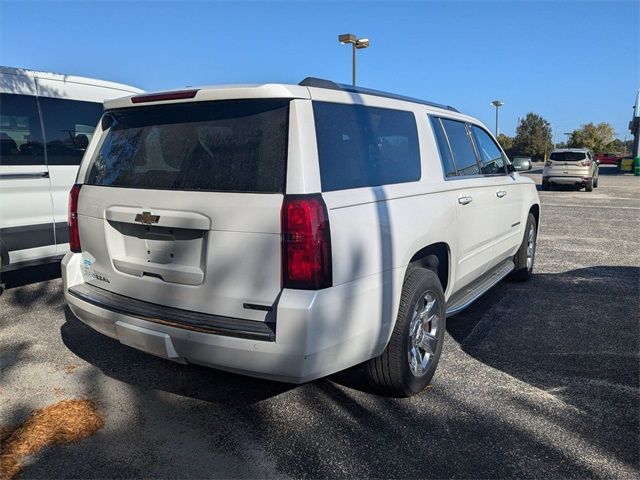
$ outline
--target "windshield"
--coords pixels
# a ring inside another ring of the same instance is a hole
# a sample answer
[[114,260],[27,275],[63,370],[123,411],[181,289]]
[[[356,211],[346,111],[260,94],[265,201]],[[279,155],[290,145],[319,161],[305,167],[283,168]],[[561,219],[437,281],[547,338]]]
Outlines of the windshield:
[[288,135],[288,100],[270,100],[266,99],[187,103],[124,109],[106,112],[102,122],[109,127],[89,170],[86,183],[93,185],[155,189],[274,193],[283,192],[286,163]]
[[576,152],[566,151],[564,152],[554,152],[549,156],[550,160],[559,161],[577,161],[586,159],[586,154],[583,152]]

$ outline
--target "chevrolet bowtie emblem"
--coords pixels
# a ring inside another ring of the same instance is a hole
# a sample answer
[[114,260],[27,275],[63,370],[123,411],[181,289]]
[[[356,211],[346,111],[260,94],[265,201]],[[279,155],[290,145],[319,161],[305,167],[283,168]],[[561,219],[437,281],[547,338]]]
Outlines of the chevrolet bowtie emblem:
[[150,212],[142,212],[141,214],[137,214],[135,218],[135,222],[140,222],[144,224],[151,224],[158,223],[160,217],[157,215],[153,215],[152,216]]

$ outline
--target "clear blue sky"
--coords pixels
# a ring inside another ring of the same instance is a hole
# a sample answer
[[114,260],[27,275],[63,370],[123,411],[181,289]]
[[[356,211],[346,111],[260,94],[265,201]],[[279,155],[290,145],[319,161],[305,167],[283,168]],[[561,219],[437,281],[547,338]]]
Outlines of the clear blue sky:
[[337,42],[337,34],[351,32],[371,38],[371,47],[358,53],[358,76],[360,85],[450,104],[494,127],[494,110],[488,103],[497,97],[506,103],[501,110],[501,131],[513,135],[518,118],[533,110],[552,122],[556,141],[563,141],[563,134],[586,122],[611,122],[620,138],[625,138],[636,91],[640,86],[640,1],[490,2],[347,2],[275,1],[253,2],[103,1],[97,2],[59,1],[37,2],[0,0],[0,64],[114,80],[153,90],[205,84],[277,82],[296,83],[308,75],[350,83],[351,51]]

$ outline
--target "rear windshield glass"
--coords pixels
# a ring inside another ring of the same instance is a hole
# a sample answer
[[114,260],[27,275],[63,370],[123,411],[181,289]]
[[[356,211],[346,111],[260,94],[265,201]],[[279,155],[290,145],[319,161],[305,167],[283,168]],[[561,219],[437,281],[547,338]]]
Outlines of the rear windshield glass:
[[549,156],[550,160],[559,161],[576,161],[583,160],[587,157],[584,152],[554,152]]
[[109,127],[90,168],[86,183],[93,185],[155,189],[272,193],[283,192],[285,177],[288,135],[288,100],[243,100],[188,103],[125,109],[106,112],[102,125]]

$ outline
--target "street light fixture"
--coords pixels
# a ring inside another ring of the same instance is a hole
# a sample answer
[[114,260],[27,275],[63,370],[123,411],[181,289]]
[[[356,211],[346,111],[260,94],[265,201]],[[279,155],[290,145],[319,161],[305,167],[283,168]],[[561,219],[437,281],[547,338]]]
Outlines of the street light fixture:
[[498,112],[500,107],[504,105],[504,102],[503,102],[499,100],[495,100],[490,103],[496,108],[495,133],[496,139],[497,137],[499,132],[498,125],[499,120],[499,116]]
[[370,44],[369,39],[365,38],[358,39],[354,34],[349,33],[347,34],[342,34],[338,36],[338,39],[341,44],[352,44],[352,83],[354,87],[356,84],[356,50],[361,49],[368,48]]

